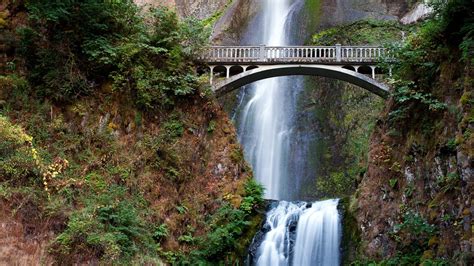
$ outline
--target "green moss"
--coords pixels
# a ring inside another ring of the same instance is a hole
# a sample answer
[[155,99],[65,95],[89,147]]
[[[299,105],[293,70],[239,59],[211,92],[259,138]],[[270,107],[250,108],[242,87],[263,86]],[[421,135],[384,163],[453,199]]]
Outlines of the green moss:
[[0,18],[0,29],[7,27],[8,24],[7,23],[3,18]]
[[350,24],[328,29],[313,35],[312,43],[316,45],[333,45],[337,43],[344,45],[378,45],[386,43],[395,42],[399,41],[401,38],[401,31],[409,30],[409,28],[395,22],[374,20],[370,19],[371,20],[364,20],[355,22]]
[[244,155],[242,149],[238,148],[240,147],[235,147],[232,151],[230,155],[231,158],[234,163],[240,163],[244,162]]
[[358,225],[358,223],[354,215],[354,206],[355,204],[351,198],[347,197],[340,199],[338,207],[342,217],[342,225],[343,231],[341,243],[342,255],[342,265],[351,265],[351,262],[357,257],[359,248],[361,241],[360,231]]
[[202,21],[203,25],[204,25],[207,27],[212,27],[222,16],[230,6],[233,2],[233,0],[229,0],[222,10],[218,10],[210,16]]
[[208,133],[213,133],[216,127],[216,122],[215,120],[211,120],[208,125],[207,130]]
[[464,106],[470,104],[474,104],[474,99],[472,94],[474,93],[467,91],[461,96],[460,101],[461,105]]
[[314,28],[319,24],[322,13],[321,12],[321,0],[306,0],[305,3],[305,11],[307,14],[310,27],[310,28]]
[[184,131],[184,124],[180,121],[176,119],[172,119],[168,121],[163,125],[163,128],[165,131],[166,136],[171,139],[175,139],[180,137],[183,135]]
[[8,19],[9,13],[7,11],[3,11],[1,12],[0,13],[0,29],[5,28],[8,26],[7,17]]
[[257,211],[254,216],[250,219],[249,224],[243,235],[238,239],[235,249],[235,253],[233,257],[233,261],[237,261],[244,258],[247,254],[248,249],[253,239],[253,238],[260,229],[265,218],[265,210],[262,204],[261,206]]
[[197,240],[197,249],[189,254],[190,255],[181,259],[180,264],[187,264],[206,265],[227,265],[231,261],[235,264],[245,257],[247,249],[250,244],[253,237],[259,228],[264,218],[263,203],[263,187],[252,179],[248,179],[245,185],[245,192],[241,206],[237,208],[226,202],[206,221],[210,229],[207,235]]

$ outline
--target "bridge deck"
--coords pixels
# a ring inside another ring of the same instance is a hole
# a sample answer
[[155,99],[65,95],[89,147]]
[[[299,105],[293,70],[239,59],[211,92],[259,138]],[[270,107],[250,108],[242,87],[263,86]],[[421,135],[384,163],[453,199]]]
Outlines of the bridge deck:
[[213,46],[206,48],[200,59],[206,62],[210,65],[229,64],[260,64],[264,65],[271,64],[343,64],[374,64],[379,62],[384,58],[392,58],[389,52],[386,48],[373,46],[343,46],[339,45],[331,46],[262,46]]

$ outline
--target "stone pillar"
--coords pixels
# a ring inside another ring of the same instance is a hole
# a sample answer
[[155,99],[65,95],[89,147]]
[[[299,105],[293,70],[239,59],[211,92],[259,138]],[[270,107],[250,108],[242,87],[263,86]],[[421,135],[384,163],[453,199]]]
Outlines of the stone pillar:
[[267,61],[266,60],[265,45],[262,44],[258,47],[260,47],[259,58],[261,62]]
[[225,66],[226,70],[226,78],[229,78],[230,76],[230,70],[231,66]]
[[210,85],[213,85],[213,81],[214,71],[215,66],[210,66]]
[[337,44],[335,45],[336,49],[336,60],[337,62],[341,62],[342,60],[342,53],[341,44]]
[[375,79],[375,71],[376,67],[374,66],[370,66],[370,67],[372,70],[372,78]]
[[358,70],[360,67],[361,66],[353,66],[355,70],[355,72],[359,73]]

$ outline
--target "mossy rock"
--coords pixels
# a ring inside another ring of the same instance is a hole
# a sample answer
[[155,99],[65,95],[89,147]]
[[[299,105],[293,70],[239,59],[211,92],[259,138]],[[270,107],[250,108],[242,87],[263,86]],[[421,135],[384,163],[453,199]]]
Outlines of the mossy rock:
[[249,220],[250,224],[245,232],[237,241],[236,249],[233,253],[234,261],[237,261],[239,257],[244,260],[248,252],[248,249],[253,239],[257,232],[261,228],[265,218],[265,213],[263,207],[253,214],[252,218]]
[[347,197],[340,199],[338,209],[342,217],[342,237],[341,241],[342,257],[342,265],[350,265],[350,262],[356,258],[359,248],[361,241],[361,233],[359,229],[357,221],[355,217],[354,209],[350,207],[355,205],[353,201],[351,205],[351,198]]
[[353,23],[332,28],[320,32],[312,36],[312,43],[316,45],[332,45],[335,43],[339,43],[345,45],[365,45],[369,44],[378,45],[397,41],[401,39],[401,31],[409,30],[409,28],[393,21],[382,21],[370,19],[368,20],[361,20]]
[[425,250],[422,256],[422,260],[426,260],[433,259],[434,255],[434,252],[431,250],[427,250],[426,252]]
[[430,238],[428,242],[428,246],[431,247],[439,244],[439,239],[435,236],[431,238]]
[[0,29],[6,28],[8,25],[7,21],[4,19],[0,17]]

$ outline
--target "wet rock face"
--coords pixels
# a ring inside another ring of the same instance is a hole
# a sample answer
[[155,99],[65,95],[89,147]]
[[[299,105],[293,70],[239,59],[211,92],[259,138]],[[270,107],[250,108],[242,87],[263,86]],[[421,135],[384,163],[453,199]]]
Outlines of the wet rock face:
[[[465,132],[473,123],[466,120],[472,107],[470,104],[466,105],[473,89],[471,83],[464,82],[464,91],[459,90],[456,94],[448,95],[450,86],[454,81],[463,81],[473,75],[467,69],[461,70],[457,69],[457,74],[448,75],[447,70],[442,70],[440,75],[450,78],[439,82],[439,86],[443,89],[444,101],[448,102],[448,97],[455,102],[459,101],[460,111],[464,117],[461,123],[458,117],[448,111],[429,123],[436,123],[440,127],[428,134],[420,132],[417,122],[409,122],[399,125],[395,129],[384,122],[384,117],[378,124],[372,137],[368,169],[359,187],[356,207],[357,211],[356,218],[361,230],[361,249],[366,256],[380,259],[392,256],[399,250],[403,249],[405,244],[418,234],[397,234],[395,238],[393,233],[398,233],[397,225],[405,223],[410,212],[419,215],[426,223],[436,228],[435,232],[421,239],[424,258],[452,258],[464,265],[472,265],[473,236],[472,223],[474,217],[473,196],[474,186],[474,174],[473,137]],[[466,75],[462,77],[461,71],[466,71]],[[389,102],[388,111],[393,109]],[[455,135],[460,138],[454,142]],[[413,228],[421,228],[420,224]],[[457,68],[453,63],[452,68]]]
[[216,24],[214,28],[214,32],[212,38],[214,44],[227,45],[236,45],[240,43],[243,38],[243,35],[246,29],[248,24],[255,16],[260,7],[258,0],[234,0],[232,6],[231,4],[226,11]]
[[216,12],[221,11],[230,0],[175,0],[177,9],[181,16],[185,17],[192,16],[197,17],[195,18],[203,19],[213,15]]
[[[316,31],[344,24],[363,19],[370,18],[384,20],[398,20],[410,10],[409,0],[397,0],[393,1],[385,0],[323,0],[319,1],[311,0],[307,0],[301,1],[295,0],[292,5],[299,5],[295,9],[298,14],[292,20],[292,24],[299,29],[296,31],[302,36],[293,36],[293,39],[301,39],[300,43]],[[212,41],[217,44],[229,45],[246,44],[252,44],[244,34],[248,28],[256,27],[260,22],[257,15],[261,8],[261,1],[257,0],[234,0],[218,22],[216,23]],[[215,8],[219,5],[210,7]],[[195,2],[203,2],[203,0]]]
[[202,20],[211,16],[215,13],[222,10],[230,0],[135,0],[136,3],[140,5],[145,5],[158,6],[162,5],[175,8],[178,13],[181,17],[188,17],[192,16]]
[[331,27],[363,19],[371,18],[381,20],[398,20],[409,11],[410,5],[408,0],[341,0],[323,0],[320,4],[320,12],[319,27],[324,28]]

